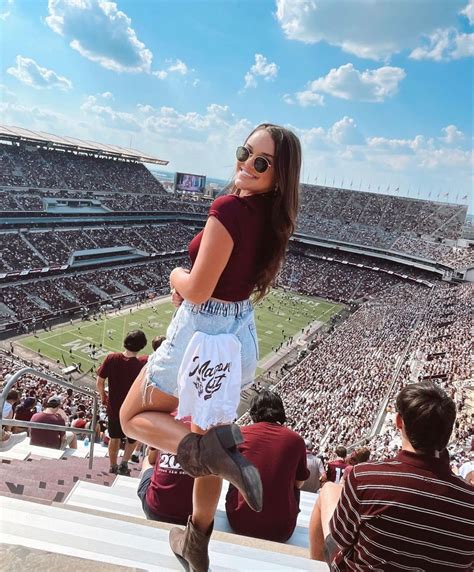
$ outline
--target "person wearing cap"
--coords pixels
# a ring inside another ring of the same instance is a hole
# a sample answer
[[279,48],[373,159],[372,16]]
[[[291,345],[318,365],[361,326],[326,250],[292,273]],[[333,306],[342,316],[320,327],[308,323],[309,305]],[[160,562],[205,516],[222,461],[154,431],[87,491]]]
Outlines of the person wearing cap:
[[[30,444],[32,445],[56,449],[77,448],[77,439],[74,433],[59,430],[57,431],[53,430],[39,429],[32,428],[31,433]],[[47,400],[45,407],[40,413],[35,413],[31,418],[31,422],[66,426],[64,418],[60,412],[61,400],[58,396],[54,395]]]

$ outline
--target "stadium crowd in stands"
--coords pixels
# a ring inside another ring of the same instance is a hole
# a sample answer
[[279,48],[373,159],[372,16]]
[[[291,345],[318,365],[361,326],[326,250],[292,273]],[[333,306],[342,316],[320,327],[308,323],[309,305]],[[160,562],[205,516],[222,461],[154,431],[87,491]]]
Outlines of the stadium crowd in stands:
[[[29,145],[0,145],[0,193],[4,211],[45,211],[56,205],[72,208],[80,203],[83,213],[91,206],[103,212],[154,212],[167,211],[205,214],[209,206],[209,200],[194,198],[190,200],[166,192],[161,184],[143,164],[131,161],[122,161],[54,151]],[[404,253],[414,257],[434,261],[458,269],[470,268],[474,263],[474,256],[471,249],[440,241],[459,239],[466,214],[465,206],[402,197],[382,194],[302,184],[298,231],[317,238],[328,239]],[[33,265],[39,263],[33,245],[20,244],[20,239],[9,238],[22,248],[27,248],[22,258],[25,263]],[[42,238],[37,236],[40,246],[44,246]]]
[[435,379],[445,384],[448,391],[460,406],[456,432],[461,441],[472,436],[472,416],[462,404],[467,403],[462,391],[474,375],[469,351],[471,305],[473,286],[469,284],[455,286],[439,283],[432,290],[420,285],[398,284],[387,290],[378,297],[364,304],[327,338],[323,339],[315,350],[289,373],[277,387],[284,400],[290,427],[318,445],[323,453],[333,448],[337,442],[355,443],[368,436],[387,394],[396,392],[409,381]]

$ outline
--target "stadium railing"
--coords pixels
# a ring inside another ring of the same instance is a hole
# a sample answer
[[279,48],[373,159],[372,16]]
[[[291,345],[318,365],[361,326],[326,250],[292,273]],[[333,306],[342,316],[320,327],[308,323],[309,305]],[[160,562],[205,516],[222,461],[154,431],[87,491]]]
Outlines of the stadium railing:
[[[75,433],[86,434],[89,438],[90,443],[89,448],[89,469],[93,469],[93,457],[95,437],[95,429],[97,424],[98,396],[91,392],[77,387],[61,379],[37,369],[27,367],[21,369],[12,375],[6,384],[0,396],[0,427],[7,426],[18,426],[37,429],[58,431],[65,432],[66,430]],[[24,376],[28,374],[34,375],[52,383],[71,389],[76,392],[93,398],[93,410],[92,429],[77,428],[69,426],[41,423],[11,419],[3,419],[3,407],[7,396],[12,387]]]

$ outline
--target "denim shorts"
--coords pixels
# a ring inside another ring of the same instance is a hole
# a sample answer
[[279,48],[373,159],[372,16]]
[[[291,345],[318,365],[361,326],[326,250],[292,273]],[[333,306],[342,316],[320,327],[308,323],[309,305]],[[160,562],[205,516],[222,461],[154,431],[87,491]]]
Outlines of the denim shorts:
[[211,335],[229,333],[235,335],[241,343],[242,377],[242,389],[254,382],[254,376],[259,357],[258,346],[253,306],[250,300],[235,302],[220,302],[212,299],[198,306],[185,300],[175,313],[166,333],[166,339],[156,351],[150,355],[147,365],[145,392],[148,387],[152,386],[165,393],[178,396],[177,382],[178,374],[184,353],[194,333],[199,331]]

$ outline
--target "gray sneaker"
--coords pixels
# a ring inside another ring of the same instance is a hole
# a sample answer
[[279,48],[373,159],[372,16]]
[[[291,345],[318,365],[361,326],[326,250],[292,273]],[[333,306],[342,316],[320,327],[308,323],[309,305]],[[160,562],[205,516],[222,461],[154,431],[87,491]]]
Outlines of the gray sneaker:
[[109,469],[109,473],[112,474],[119,474],[119,469],[118,465],[112,465]]

